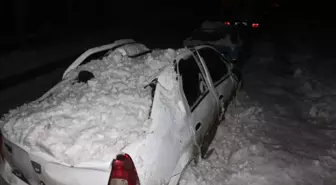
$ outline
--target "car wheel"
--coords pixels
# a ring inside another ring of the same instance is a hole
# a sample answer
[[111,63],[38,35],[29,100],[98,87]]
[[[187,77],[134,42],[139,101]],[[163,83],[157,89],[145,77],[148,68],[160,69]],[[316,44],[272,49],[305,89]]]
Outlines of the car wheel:
[[203,141],[201,147],[201,157],[202,159],[206,159],[213,153],[214,149],[209,149],[210,146],[215,137],[217,130],[218,126],[220,123],[220,122],[217,118],[217,121],[216,121],[205,135],[203,138]]
[[243,83],[243,82],[244,81],[240,80],[237,85],[236,91],[234,92],[234,96],[237,96],[238,92],[241,90]]
[[224,100],[220,100],[220,105],[221,103],[220,107],[221,111],[220,109],[219,120],[219,121],[223,121],[225,118],[225,114],[227,106],[227,104]]

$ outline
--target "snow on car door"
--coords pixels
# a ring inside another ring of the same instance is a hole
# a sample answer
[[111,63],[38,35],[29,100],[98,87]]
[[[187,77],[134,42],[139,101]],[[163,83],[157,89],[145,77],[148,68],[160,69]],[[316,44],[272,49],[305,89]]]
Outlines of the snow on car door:
[[193,126],[195,131],[196,137],[198,142],[200,142],[202,138],[217,118],[218,114],[218,109],[217,100],[213,90],[210,89],[200,69],[198,64],[195,59],[191,54],[188,59],[181,59],[178,64],[178,66],[184,94],[187,102],[190,109],[190,115],[193,122]]
[[201,56],[206,67],[209,73],[213,83],[213,85],[218,95],[221,104],[222,103],[226,103],[231,98],[235,82],[230,77],[229,67],[222,55],[220,54],[212,48],[210,47],[204,47],[198,50],[199,55]]

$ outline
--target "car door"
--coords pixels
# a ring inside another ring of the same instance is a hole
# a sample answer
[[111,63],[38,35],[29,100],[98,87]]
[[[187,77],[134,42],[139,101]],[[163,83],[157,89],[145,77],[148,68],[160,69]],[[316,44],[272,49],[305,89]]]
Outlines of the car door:
[[198,63],[192,55],[191,53],[187,58],[182,59],[178,62],[179,80],[180,81],[185,99],[187,109],[189,109],[190,116],[198,143],[200,143],[203,137],[210,127],[216,120],[218,117],[218,102],[214,90],[210,88],[208,83],[205,79],[201,69],[200,68],[201,64]]
[[207,70],[211,79],[213,86],[216,91],[217,94],[220,101],[223,105],[230,100],[231,96],[233,95],[233,91],[235,87],[235,83],[236,83],[231,76],[230,67],[226,60],[221,54],[211,47],[202,47],[197,49],[197,52],[201,59],[202,60],[202,64]]

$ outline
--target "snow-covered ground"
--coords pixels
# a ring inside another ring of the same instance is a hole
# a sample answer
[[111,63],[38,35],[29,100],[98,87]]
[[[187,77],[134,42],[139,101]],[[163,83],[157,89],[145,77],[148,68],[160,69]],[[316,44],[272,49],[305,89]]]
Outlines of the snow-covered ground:
[[295,53],[288,53],[287,57],[289,61],[284,65],[284,61],[278,60],[275,56],[273,45],[265,41],[260,41],[255,47],[253,56],[244,68],[244,85],[236,100],[228,108],[226,119],[219,127],[215,139],[210,147],[215,149],[208,159],[200,161],[196,166],[192,165],[186,169],[181,181],[180,185],[210,185],[214,184],[239,185],[299,185],[329,185],[336,184],[336,124],[335,120],[336,104],[336,86],[333,80],[335,76],[333,72],[335,60],[329,59],[322,60],[306,51],[302,51]]
[[196,165],[191,164],[186,170],[181,181],[180,185],[210,185],[214,184],[237,185],[249,184],[254,185],[281,185],[285,184],[292,185],[296,184],[329,185],[336,184],[336,133],[335,113],[336,105],[336,84],[332,81],[335,77],[334,70],[334,59],[320,58],[311,53],[310,50],[288,53],[287,57],[288,61],[283,61],[276,57],[275,48],[270,42],[260,41],[255,46],[252,57],[244,68],[243,75],[245,80],[243,88],[227,111],[226,120],[222,122],[218,129],[215,139],[210,147],[215,149],[208,159],[202,160]]

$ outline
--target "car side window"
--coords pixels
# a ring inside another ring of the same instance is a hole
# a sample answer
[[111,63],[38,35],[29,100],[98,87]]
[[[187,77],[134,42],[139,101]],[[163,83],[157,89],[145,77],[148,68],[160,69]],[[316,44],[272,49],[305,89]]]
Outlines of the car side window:
[[185,59],[181,59],[178,64],[179,71],[180,75],[180,79],[182,82],[183,90],[187,100],[190,107],[196,106],[206,94],[209,91],[204,78],[198,65],[195,60],[193,56],[188,57],[190,58]]
[[218,81],[219,81],[225,76],[226,76],[228,72],[228,68],[226,64],[225,63],[224,58],[218,53],[211,48],[203,48],[198,51],[200,55],[203,59],[209,71],[211,77],[215,85]]

